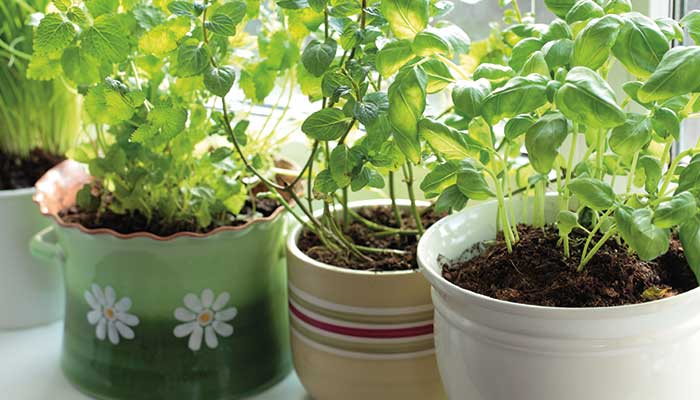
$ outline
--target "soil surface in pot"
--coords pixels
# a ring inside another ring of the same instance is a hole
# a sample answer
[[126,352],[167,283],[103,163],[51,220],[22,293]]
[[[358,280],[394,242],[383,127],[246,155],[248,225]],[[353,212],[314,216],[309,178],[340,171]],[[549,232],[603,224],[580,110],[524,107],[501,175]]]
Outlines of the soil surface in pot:
[[[415,235],[378,235],[376,230],[371,229],[358,220],[352,220],[344,233],[354,244],[374,248],[403,250],[407,254],[365,254],[372,260],[359,260],[342,253],[332,251],[324,246],[316,235],[308,231],[304,231],[298,241],[299,248],[307,255],[316,260],[331,265],[352,270],[383,271],[411,270],[418,268],[416,254],[418,240]],[[382,225],[397,228],[398,224],[390,206],[377,206],[357,209],[358,214],[366,219]],[[432,208],[423,210],[421,217],[425,230],[447,214],[436,214]],[[403,211],[401,215],[404,230],[415,230],[415,223],[411,214],[407,211]]]
[[462,288],[500,300],[533,305],[560,307],[607,307],[642,303],[676,295],[696,288],[698,284],[686,261],[680,242],[674,237],[669,253],[651,262],[642,261],[636,255],[630,254],[625,246],[611,239],[606,243],[582,272],[576,272],[585,240],[585,235],[572,233],[571,239],[571,259],[565,259],[562,246],[557,243],[559,239],[557,228],[552,226],[541,229],[522,225],[518,227],[521,241],[514,246],[512,255],[508,253],[502,234],[492,243],[481,243],[468,250],[462,260],[473,254],[481,253],[467,261],[440,259],[444,278]]
[[63,157],[51,155],[41,150],[37,149],[30,153],[29,157],[25,159],[14,155],[6,154],[0,151],[0,190],[13,190],[33,187],[36,181],[50,169],[65,159]]
[[156,214],[149,220],[144,215],[137,213],[126,216],[109,211],[99,214],[93,211],[88,212],[75,206],[61,211],[58,216],[66,223],[77,223],[89,229],[110,229],[122,234],[128,234],[140,232],[147,232],[158,236],[165,237],[182,232],[206,233],[223,226],[240,226],[255,218],[267,217],[274,213],[280,205],[276,200],[268,198],[256,198],[256,215],[253,215],[251,202],[247,201],[244,207],[238,215],[228,214],[227,218],[229,223],[225,225],[212,225],[204,229],[199,226],[194,219],[175,223],[166,223]]

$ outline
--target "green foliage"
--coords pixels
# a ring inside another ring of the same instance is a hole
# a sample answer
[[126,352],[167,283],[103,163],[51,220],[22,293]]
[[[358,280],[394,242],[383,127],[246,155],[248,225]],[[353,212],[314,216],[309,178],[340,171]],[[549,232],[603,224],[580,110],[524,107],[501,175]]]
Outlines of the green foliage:
[[[502,230],[508,251],[519,240],[511,198],[516,190],[535,197],[530,214],[536,227],[545,225],[545,194],[550,187],[559,194],[557,225],[566,257],[571,257],[570,236],[576,228],[587,234],[578,263],[582,270],[609,239],[623,242],[643,260],[652,260],[668,252],[672,231],[680,235],[689,265],[700,278],[700,147],[684,151],[666,167],[684,119],[698,116],[700,55],[696,46],[670,46],[673,40],[682,40],[681,24],[696,40],[700,38],[700,14],[693,12],[680,23],[667,18],[655,20],[633,11],[629,0],[545,0],[546,6],[559,17],[547,26],[535,23],[530,15],[519,15],[512,3],[506,3],[505,29],[494,28],[494,35],[482,43],[473,43],[469,61],[474,61],[472,78],[459,80],[452,87],[453,113],[440,119],[423,119],[418,126],[437,162],[420,187],[444,210],[461,209],[469,199],[497,198],[499,210],[497,224]],[[637,79],[616,90],[607,82],[610,67],[617,61]],[[527,163],[517,159],[523,146],[527,152]],[[632,102],[636,103],[633,113],[625,107]],[[620,102],[615,93],[626,94]],[[626,186],[617,180],[626,177]],[[618,193],[614,188],[627,187]]]
[[[73,150],[69,156],[87,165],[96,182],[80,191],[78,206],[101,214],[110,212],[128,217],[141,216],[169,227],[185,226],[194,221],[199,232],[257,217],[254,210],[241,214],[254,186],[261,182],[245,165],[253,165],[267,177],[271,176],[273,141],[256,131],[257,140],[248,140],[247,121],[241,119],[234,124],[233,115],[225,108],[221,112],[208,107],[233,89],[237,73],[251,77],[253,90],[239,83],[254,102],[264,97],[277,77],[299,59],[284,58],[290,54],[279,50],[274,61],[254,39],[240,29],[247,18],[248,5],[242,1],[196,3],[186,2],[124,4],[117,0],[88,0],[84,2],[54,3],[58,12],[47,15],[35,29],[38,51],[32,62],[37,67],[28,75],[64,79],[83,95],[83,106],[96,137],[94,142]],[[261,32],[282,49],[293,48],[289,35],[265,29]],[[245,160],[232,150],[234,140],[258,154]],[[242,62],[232,56],[239,47],[258,54]],[[271,15],[265,27],[280,23]]]
[[[81,132],[78,97],[64,87],[62,82],[46,82],[61,73],[61,57],[58,53],[76,33],[73,25],[65,21],[57,14],[31,14],[42,12],[46,7],[46,0],[31,0],[26,2],[5,2],[0,8],[0,86],[2,94],[0,98],[0,152],[24,158],[34,149],[40,149],[50,154],[61,155],[76,144]],[[36,32],[39,28],[26,23],[40,16],[44,18],[38,23],[43,33],[40,45]],[[32,58],[32,52],[36,53],[37,57]]]

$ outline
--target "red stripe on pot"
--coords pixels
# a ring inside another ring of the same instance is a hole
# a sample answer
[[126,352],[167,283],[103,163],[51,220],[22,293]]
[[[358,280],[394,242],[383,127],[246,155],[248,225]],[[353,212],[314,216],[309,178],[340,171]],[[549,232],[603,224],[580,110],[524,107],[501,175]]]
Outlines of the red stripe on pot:
[[388,328],[373,329],[345,327],[317,320],[303,313],[290,302],[289,307],[292,314],[304,322],[316,328],[329,332],[337,334],[361,338],[387,339],[404,338],[433,334],[433,325],[431,324],[407,328],[387,329]]

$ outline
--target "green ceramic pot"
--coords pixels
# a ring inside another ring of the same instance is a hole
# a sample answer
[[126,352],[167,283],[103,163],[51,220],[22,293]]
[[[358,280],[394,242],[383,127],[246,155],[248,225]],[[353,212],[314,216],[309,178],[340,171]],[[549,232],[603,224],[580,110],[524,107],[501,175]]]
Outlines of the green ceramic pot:
[[[32,251],[39,258],[63,261],[66,288],[66,303],[62,361],[63,371],[70,381],[82,391],[98,398],[111,399],[225,399],[242,397],[262,390],[274,384],[287,375],[291,368],[289,348],[284,243],[285,215],[279,210],[273,216],[236,228],[226,228],[207,235],[180,234],[169,238],[160,238],[147,234],[120,235],[112,231],[91,231],[56,220],[54,226],[39,233],[32,241]],[[52,213],[49,199],[64,196],[44,192],[43,203],[40,186],[37,199],[44,213]]]

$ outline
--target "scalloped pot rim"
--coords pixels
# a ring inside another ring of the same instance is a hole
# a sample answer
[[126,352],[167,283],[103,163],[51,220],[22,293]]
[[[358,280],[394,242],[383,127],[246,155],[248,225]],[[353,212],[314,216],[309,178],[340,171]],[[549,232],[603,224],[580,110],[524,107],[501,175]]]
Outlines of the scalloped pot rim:
[[144,238],[160,241],[170,241],[180,238],[206,238],[222,232],[230,232],[242,231],[256,224],[273,221],[281,215],[284,210],[284,206],[279,206],[273,213],[266,217],[257,218],[238,226],[223,226],[205,233],[189,232],[191,231],[180,232],[167,236],[161,236],[148,232],[137,232],[124,234],[108,228],[88,228],[78,223],[67,223],[59,216],[57,211],[51,211],[47,201],[54,198],[60,192],[63,200],[71,199],[69,203],[73,204],[78,190],[92,179],[87,173],[86,165],[70,160],[66,160],[54,167],[38,180],[35,186],[36,191],[32,197],[33,202],[37,204],[42,215],[53,218],[56,223],[63,228],[76,229],[88,235],[107,235],[124,240]]
[[[398,275],[421,274],[420,269],[391,271],[375,271],[357,270],[339,267],[315,260],[303,252],[297,244],[298,240],[303,228],[302,224],[296,224],[290,231],[287,240],[287,246],[290,252],[293,256],[306,263],[315,267],[335,272],[353,275],[395,276]],[[372,206],[384,206],[392,204],[390,199],[373,199],[367,200],[352,201],[348,204],[348,208],[354,209]],[[409,206],[409,201],[405,199],[397,199],[397,204],[402,207]],[[426,201],[417,201],[418,207],[427,207],[430,203]],[[318,210],[314,213],[318,216],[322,215],[323,210]]]

